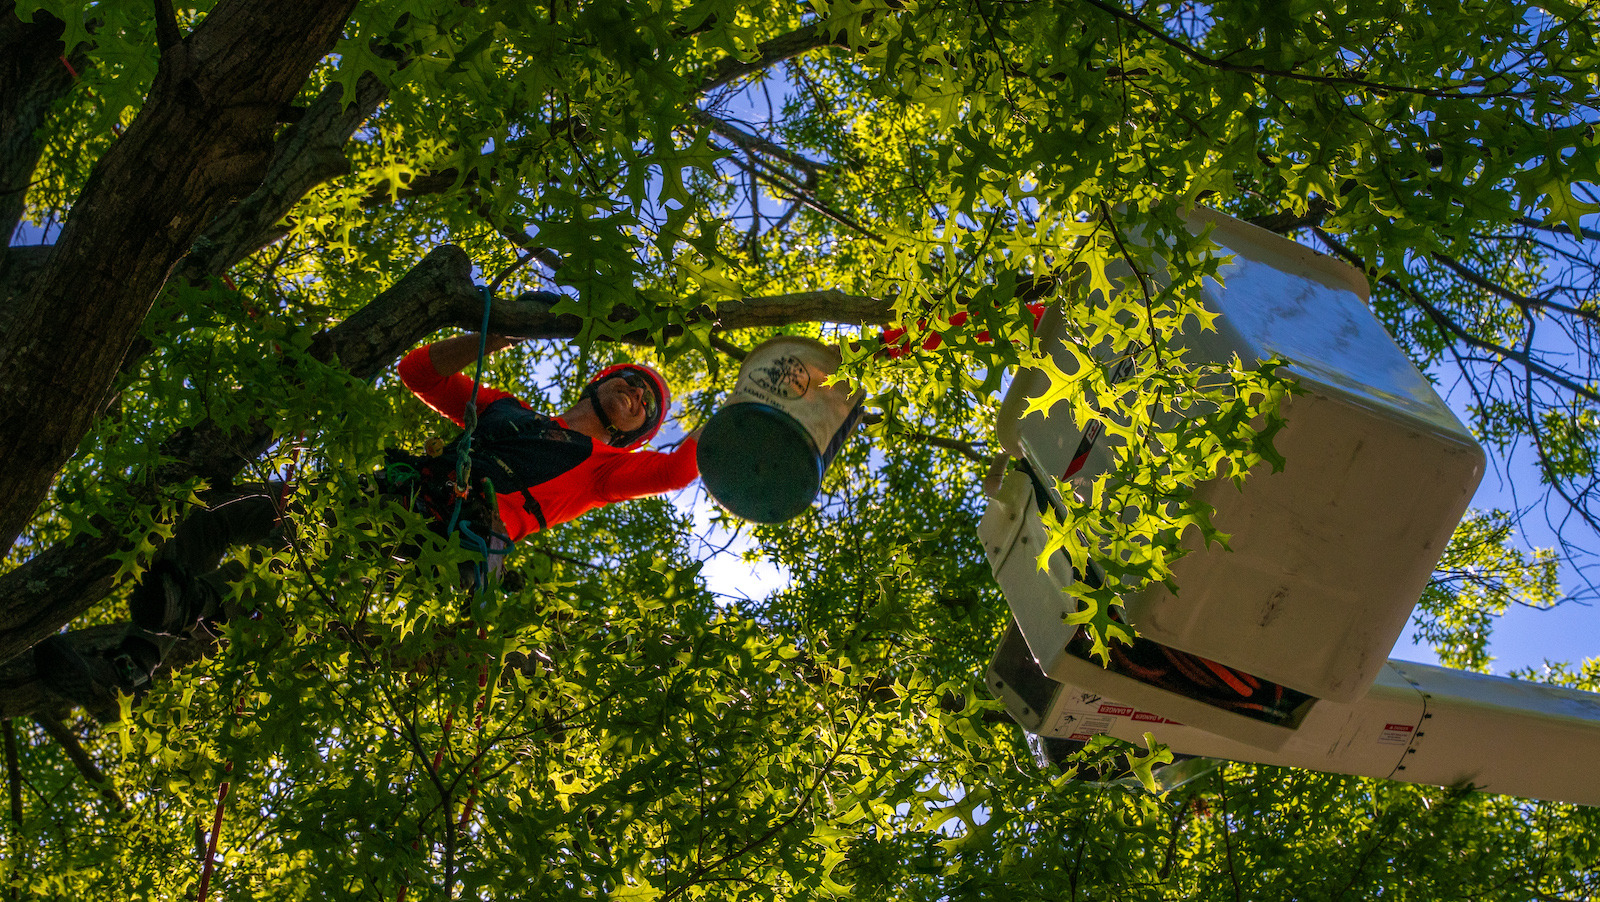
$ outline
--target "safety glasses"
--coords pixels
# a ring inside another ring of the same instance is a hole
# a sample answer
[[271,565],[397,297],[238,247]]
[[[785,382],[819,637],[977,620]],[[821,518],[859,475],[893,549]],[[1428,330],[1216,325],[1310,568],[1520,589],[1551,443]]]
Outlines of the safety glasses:
[[632,370],[623,370],[618,377],[631,387],[641,389],[647,424],[656,422],[659,411],[659,400],[656,387],[650,379],[642,373]]

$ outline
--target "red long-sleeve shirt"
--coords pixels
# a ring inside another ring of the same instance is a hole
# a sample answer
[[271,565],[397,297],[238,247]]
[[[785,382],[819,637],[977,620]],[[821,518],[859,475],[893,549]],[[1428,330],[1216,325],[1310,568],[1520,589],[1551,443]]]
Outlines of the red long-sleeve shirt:
[[[657,494],[685,487],[698,476],[695,439],[687,438],[670,452],[624,450],[583,438],[591,449],[585,458],[560,475],[529,488],[547,527],[567,522],[596,507],[615,502]],[[472,394],[473,380],[461,373],[441,377],[432,362],[430,344],[409,352],[398,367],[402,382],[429,406],[459,426],[465,427],[463,416]],[[536,514],[528,509],[522,493],[497,493],[497,505],[509,537],[515,541],[541,528]],[[479,388],[475,406],[480,414],[493,402],[509,398],[528,410],[528,405],[506,392],[483,384]],[[567,424],[557,416],[554,422],[565,430]]]

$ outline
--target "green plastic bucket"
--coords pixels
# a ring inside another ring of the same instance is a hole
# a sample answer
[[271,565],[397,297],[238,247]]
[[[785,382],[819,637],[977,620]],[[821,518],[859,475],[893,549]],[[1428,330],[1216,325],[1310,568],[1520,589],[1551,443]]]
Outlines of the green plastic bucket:
[[808,509],[820,491],[823,475],[846,437],[861,417],[863,393],[850,393],[841,386],[826,387],[822,384],[842,362],[839,350],[814,339],[780,336],[762,344],[747,356],[728,401],[708,421],[698,441],[697,458],[703,484],[714,499],[734,515],[755,523],[784,523]]

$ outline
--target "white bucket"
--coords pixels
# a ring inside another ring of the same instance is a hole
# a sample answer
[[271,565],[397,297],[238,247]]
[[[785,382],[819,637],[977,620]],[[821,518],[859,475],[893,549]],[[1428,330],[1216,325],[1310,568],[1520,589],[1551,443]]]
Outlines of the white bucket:
[[823,474],[861,415],[864,393],[823,385],[843,361],[838,349],[811,338],[778,336],[753,349],[741,367],[736,385],[725,404],[710,418],[699,440],[697,457],[703,483],[714,499],[735,515],[756,523],[780,523],[803,513],[819,494]]

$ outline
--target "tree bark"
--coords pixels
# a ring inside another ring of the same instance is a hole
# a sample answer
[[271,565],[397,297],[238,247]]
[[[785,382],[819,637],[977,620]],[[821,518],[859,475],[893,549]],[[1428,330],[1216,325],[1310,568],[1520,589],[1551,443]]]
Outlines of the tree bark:
[[74,80],[73,70],[81,71],[87,60],[79,50],[69,54],[61,40],[65,23],[41,11],[35,13],[32,21],[26,24],[17,17],[14,2],[0,0],[0,272],[5,268],[5,250],[23,213],[27,189],[44,148],[41,130],[57,102],[68,93]]
[[277,116],[302,87],[312,68],[332,47],[356,0],[223,0],[188,37],[175,41],[176,25],[163,22],[161,62],[147,101],[126,133],[96,164],[45,266],[29,293],[15,300],[8,331],[0,340],[0,446],[7,456],[0,470],[0,553],[11,548],[59,471],[104,409],[115,378],[139,328],[174,264],[187,253],[198,234],[232,201],[260,186],[268,170]]
[[354,97],[346,98],[339,83],[326,87],[276,145],[266,177],[254,192],[210,223],[179,265],[177,275],[191,281],[220,276],[246,257],[281,237],[278,224],[298,201],[319,184],[350,171],[343,149],[359,125],[371,116],[388,95],[388,86],[370,72],[359,78]]

